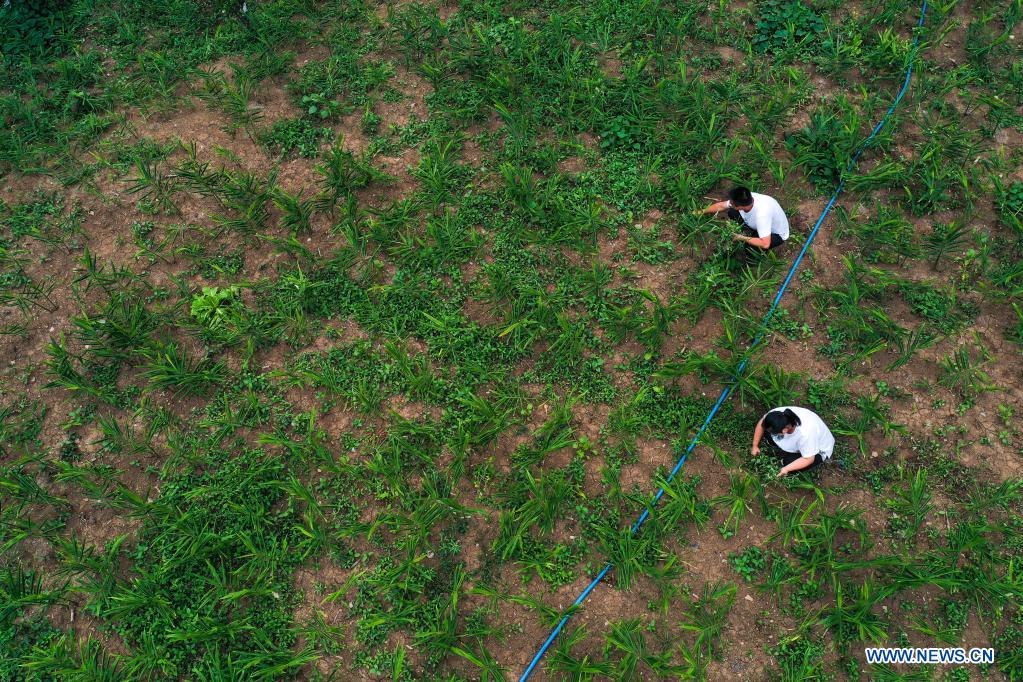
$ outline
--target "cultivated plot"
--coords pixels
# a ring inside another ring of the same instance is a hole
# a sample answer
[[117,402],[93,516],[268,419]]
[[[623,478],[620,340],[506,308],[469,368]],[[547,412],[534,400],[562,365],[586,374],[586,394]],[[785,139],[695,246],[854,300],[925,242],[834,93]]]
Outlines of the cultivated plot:
[[[530,679],[968,680],[1023,679],[1023,286],[1023,75],[1020,0],[930,4],[921,29],[917,3],[833,0],[393,3],[178,0],[160,3],[9,2],[0,16],[0,680],[516,680],[591,577],[610,561],[615,568],[573,616]],[[803,472],[782,462],[766,441],[752,454],[754,429],[768,410],[789,406],[810,410],[834,438],[813,441],[828,460]],[[995,662],[957,667],[867,663],[869,646],[994,647]],[[744,219],[765,205],[774,197],[787,222],[777,249],[739,243]],[[766,328],[760,321],[838,182],[846,186]],[[911,57],[915,72],[905,99],[851,172],[848,161],[897,94]],[[727,384],[735,386],[678,476],[664,481]],[[753,190],[749,212],[701,212],[738,186]],[[639,534],[629,529],[662,484],[666,492]]]

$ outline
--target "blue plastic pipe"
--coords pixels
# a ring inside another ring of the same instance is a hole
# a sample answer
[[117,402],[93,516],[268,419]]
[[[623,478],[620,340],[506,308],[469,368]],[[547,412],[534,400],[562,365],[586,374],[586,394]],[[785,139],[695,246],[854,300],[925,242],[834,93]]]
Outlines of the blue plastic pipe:
[[[762,321],[761,331],[751,344],[744,358],[737,368],[736,379],[741,376],[748,362],[752,350],[758,346],[766,332],[767,327],[799,266],[824,221],[844,189],[846,177],[855,165],[861,155],[871,144],[876,136],[888,121],[908,89],[911,79],[916,54],[919,44],[919,32],[913,41],[903,84],[888,110],[850,159],[846,170],[827,204],[817,220],[794,261]],[[735,384],[735,380],[725,387],[683,454],[666,479],[666,485],[671,483],[731,392]],[[528,680],[544,655],[569,620],[570,615],[565,615],[551,632],[520,677],[519,682]],[[608,562],[573,602],[573,607],[581,605],[589,595],[611,570],[614,566]],[[631,533],[636,534],[649,517],[651,511],[659,502],[666,490],[662,486],[655,495],[652,501],[631,527]],[[922,27],[925,21],[928,2],[924,0],[916,27]]]

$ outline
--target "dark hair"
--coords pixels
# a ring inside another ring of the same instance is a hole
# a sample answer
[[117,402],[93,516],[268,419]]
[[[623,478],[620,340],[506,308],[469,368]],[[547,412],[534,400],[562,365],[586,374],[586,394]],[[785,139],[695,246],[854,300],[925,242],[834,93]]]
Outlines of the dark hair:
[[751,191],[745,187],[736,187],[729,191],[729,198],[732,202],[733,206],[747,206],[753,203],[753,199]]
[[798,416],[790,409],[786,408],[784,411],[776,410],[769,412],[763,419],[763,424],[766,431],[773,435],[780,433],[785,428],[789,426],[799,426],[801,422]]

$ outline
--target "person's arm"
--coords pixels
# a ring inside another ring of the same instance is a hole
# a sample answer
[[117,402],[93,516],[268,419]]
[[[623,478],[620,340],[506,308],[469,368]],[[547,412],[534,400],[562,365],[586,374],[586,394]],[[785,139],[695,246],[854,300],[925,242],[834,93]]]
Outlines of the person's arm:
[[727,209],[730,208],[730,201],[726,200],[722,200],[711,204],[711,205],[704,209],[696,211],[697,214],[715,214]]
[[753,218],[757,223],[748,226],[756,231],[758,236],[754,237],[750,237],[743,234],[739,234],[733,235],[735,239],[765,250],[770,247],[771,235],[771,228],[769,223],[765,224],[765,220],[763,216],[755,213]]
[[789,473],[807,468],[814,462],[815,457],[808,457],[802,456],[781,468],[778,473],[779,478]]
[[751,237],[738,233],[732,236],[734,239],[745,242],[750,245],[763,249],[768,249],[770,245],[770,234],[766,237]]
[[753,443],[751,449],[751,454],[755,456],[759,454],[760,451],[759,444],[764,435],[763,418],[756,423],[756,425],[753,437]]

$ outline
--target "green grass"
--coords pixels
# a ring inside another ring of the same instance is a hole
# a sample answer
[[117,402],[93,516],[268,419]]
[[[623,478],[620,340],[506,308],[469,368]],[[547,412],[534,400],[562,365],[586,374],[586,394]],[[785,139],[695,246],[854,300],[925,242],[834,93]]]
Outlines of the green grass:
[[[504,679],[533,651],[535,625],[552,626],[583,579],[612,560],[616,569],[584,606],[602,617],[572,621],[543,663],[553,679],[710,678],[729,669],[781,680],[894,679],[892,670],[866,668],[856,653],[869,643],[975,647],[963,634],[980,632],[999,652],[986,676],[1022,676],[1021,556],[1020,403],[1013,389],[1023,337],[1023,185],[1018,181],[1021,74],[1011,49],[1023,15],[1018,2],[931,6],[911,89],[893,119],[850,173],[846,163],[900,86],[916,11],[914,3],[758,2],[747,5],[642,2],[341,4],[175,0],[159,4],[12,3],[0,10],[0,339],[0,640],[0,679],[338,679],[351,674],[401,680]],[[773,460],[748,456],[754,419],[780,403],[815,409],[839,438],[834,461],[823,472],[778,481]],[[775,255],[741,263],[727,223],[692,214],[738,182],[777,197],[790,215],[794,239]],[[847,188],[742,376],[735,373],[823,199],[842,178]],[[628,531],[704,419],[722,385],[736,379],[735,389],[638,536]],[[717,583],[694,567],[724,561],[729,577]]]

